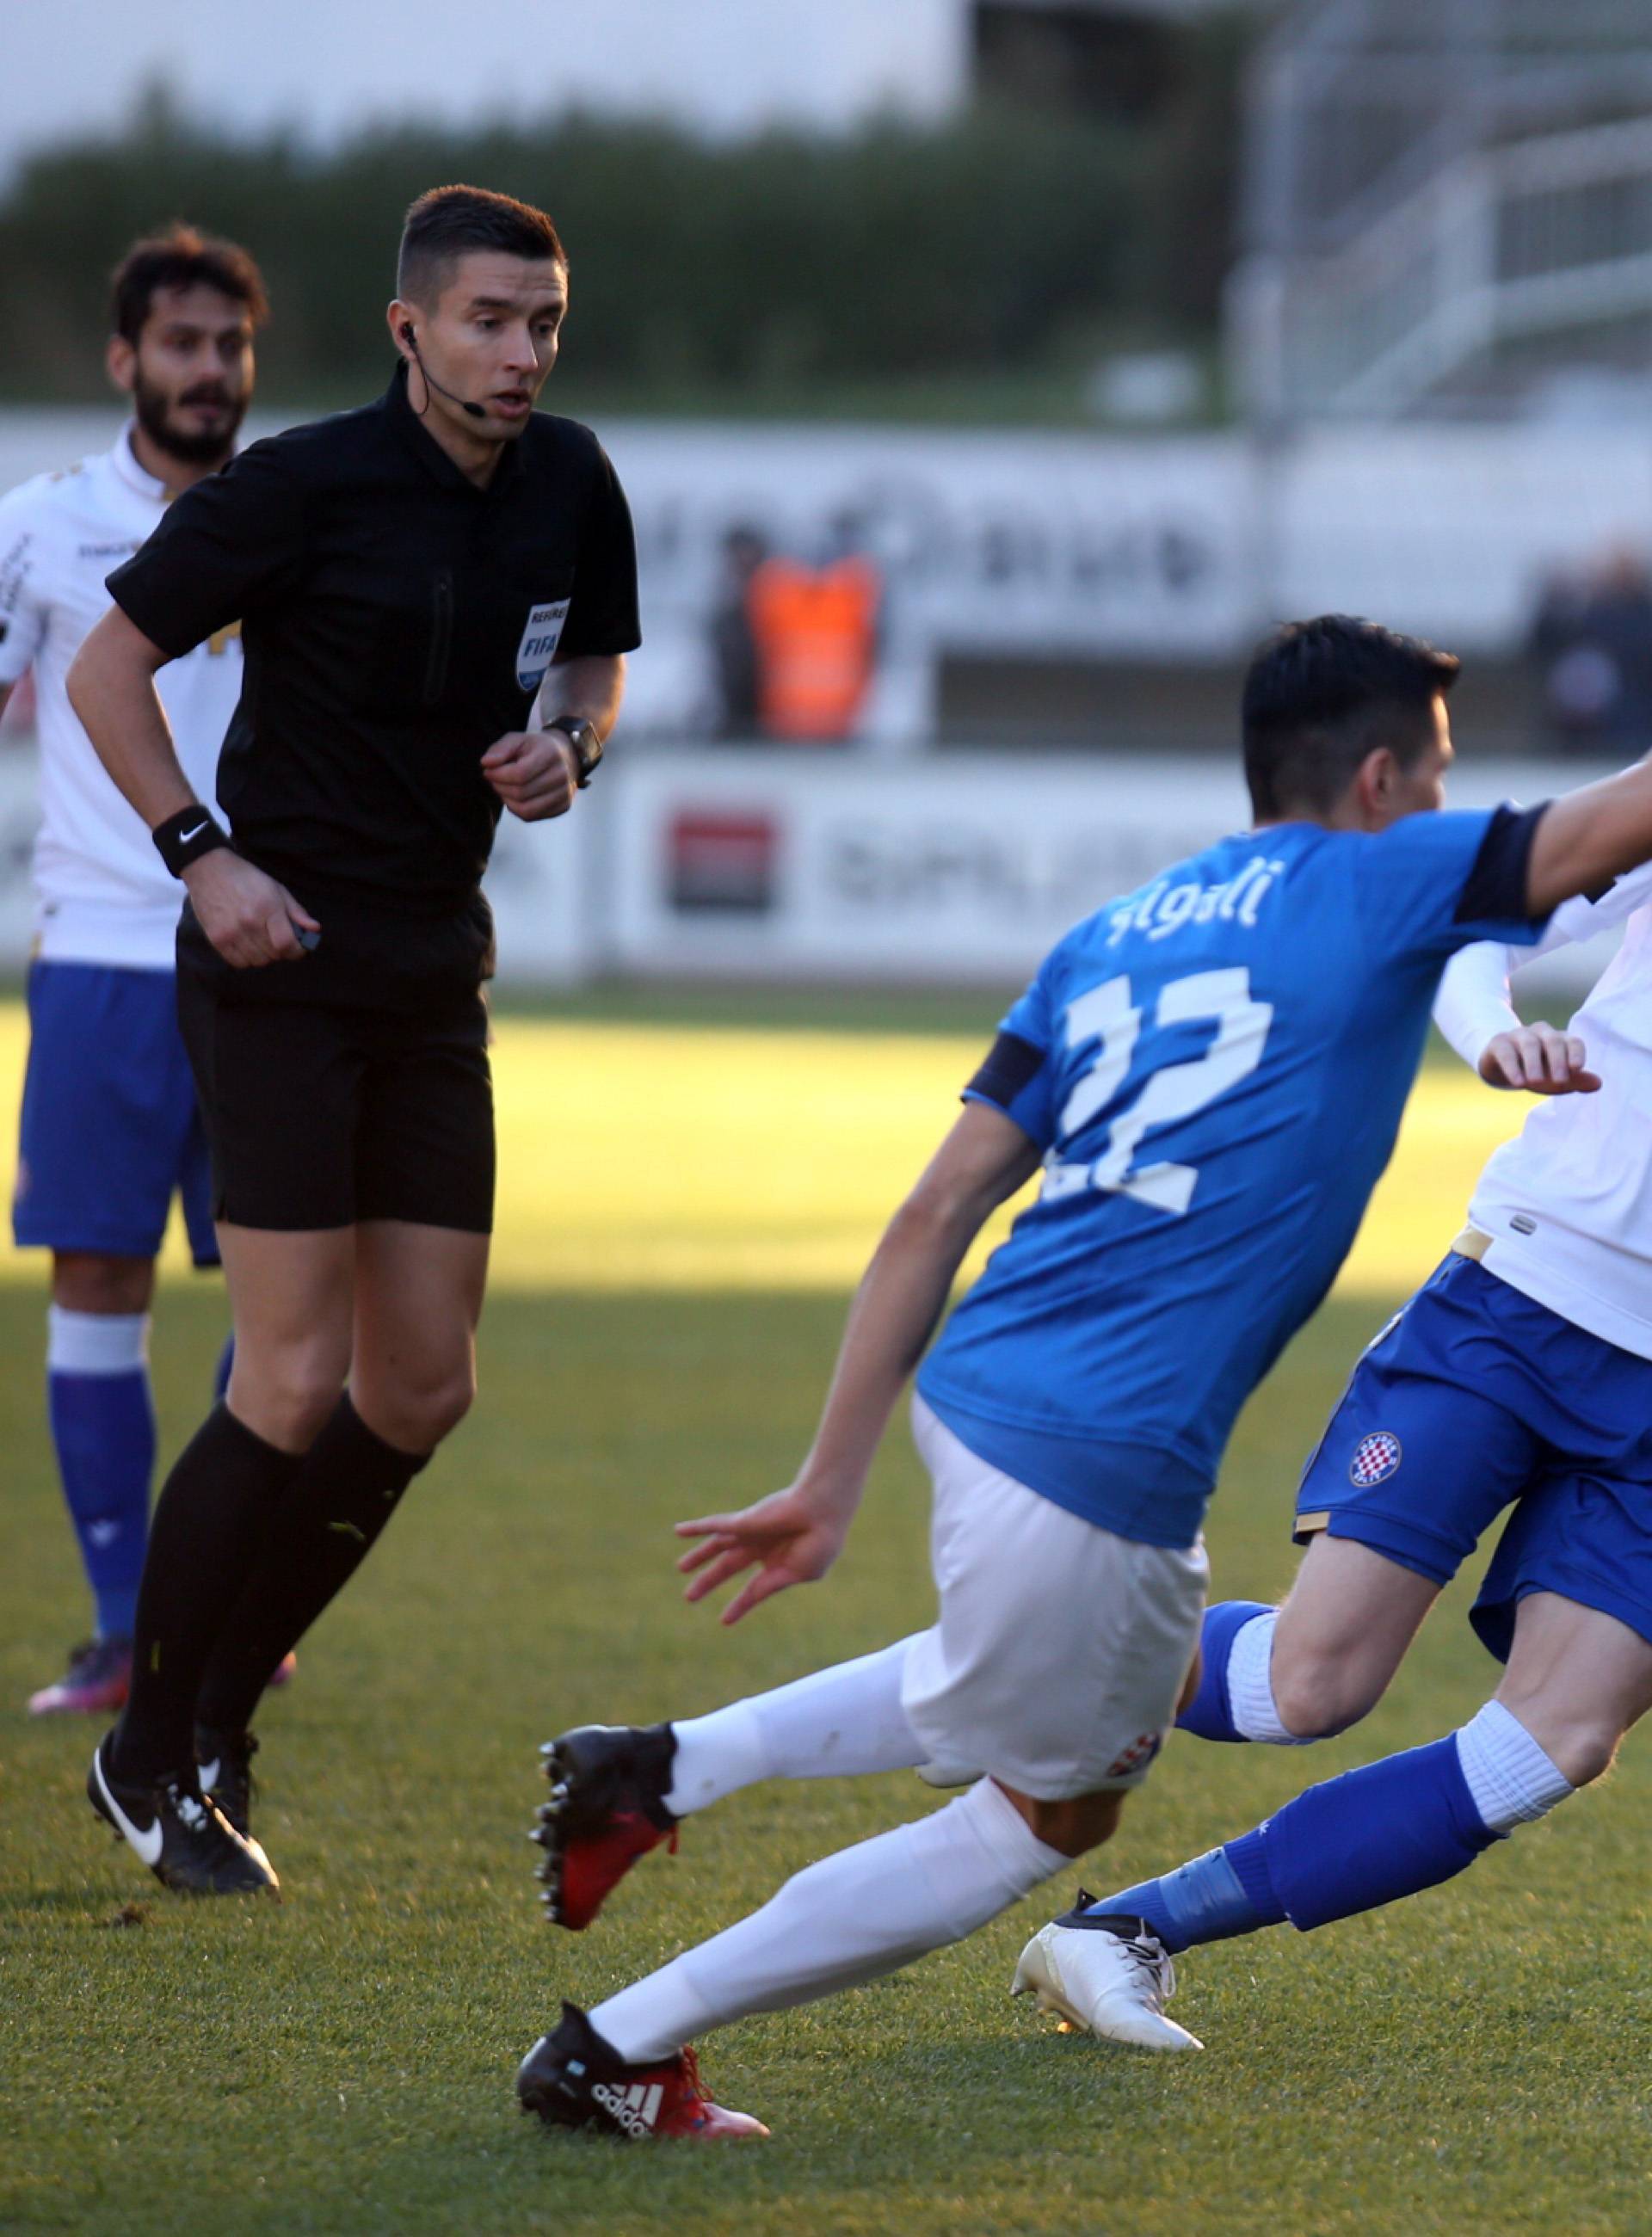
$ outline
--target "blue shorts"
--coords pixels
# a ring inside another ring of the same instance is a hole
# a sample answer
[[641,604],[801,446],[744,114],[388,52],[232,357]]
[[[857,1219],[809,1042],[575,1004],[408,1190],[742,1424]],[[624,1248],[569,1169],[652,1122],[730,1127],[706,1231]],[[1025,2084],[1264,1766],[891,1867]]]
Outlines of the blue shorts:
[[40,960],[31,966],[28,981],[30,1042],[23,1099],[12,1232],[18,1246],[149,1259],[160,1250],[175,1191],[181,1195],[191,1250],[197,1267],[219,1263],[213,1224],[209,1163],[190,1069],[178,1027],[175,976],[171,972]]
[[1475,1627],[1493,1654],[1507,1659],[1517,1603],[1530,1593],[1549,1590],[1616,1617],[1652,1642],[1652,1363],[1590,1335],[1463,1257],[1452,1253],[1364,1354],[1301,1479],[1294,1534],[1301,1544],[1320,1531],[1362,1543],[1444,1586],[1505,1508],[1519,1501],[1472,1611]]

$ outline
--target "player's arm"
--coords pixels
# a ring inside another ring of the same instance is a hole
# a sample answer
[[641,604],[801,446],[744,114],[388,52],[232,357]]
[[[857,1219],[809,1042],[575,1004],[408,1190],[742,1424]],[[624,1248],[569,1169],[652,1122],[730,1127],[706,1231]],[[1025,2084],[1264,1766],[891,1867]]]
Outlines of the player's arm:
[[721,1620],[731,1624],[776,1591],[823,1576],[839,1553],[861,1498],[871,1462],[902,1389],[916,1366],[946,1304],[961,1261],[988,1216],[1035,1171],[1041,1152],[1018,1125],[991,1102],[970,1101],[926,1171],[891,1220],[856,1291],[815,1442],[793,1484],[743,1512],[708,1516],[677,1525],[679,1536],[701,1541],[679,1559],[678,1567],[693,1577],[685,1597],[696,1601],[754,1566],[757,1571],[730,1603]]
[[1527,863],[1526,897],[1530,915],[1539,919],[1574,896],[1602,894],[1619,878],[1652,857],[1652,762],[1650,759],[1613,776],[1561,795],[1550,802],[1536,824]]
[[1452,959],[1443,977],[1434,1007],[1434,1022],[1464,1061],[1490,1086],[1546,1095],[1596,1092],[1601,1082],[1589,1068],[1583,1040],[1541,1020],[1526,1026],[1513,1009],[1509,993],[1509,971],[1529,954],[1486,940],[1464,949]]
[[[150,829],[197,808],[204,823],[215,822],[208,808],[198,802],[181,766],[155,681],[170,656],[153,643],[116,604],[105,614],[87,637],[69,669],[65,685],[72,706],[112,781]],[[305,952],[296,928],[320,929],[285,888],[224,844],[190,862],[182,874],[201,927],[227,960],[241,968],[301,957]]]

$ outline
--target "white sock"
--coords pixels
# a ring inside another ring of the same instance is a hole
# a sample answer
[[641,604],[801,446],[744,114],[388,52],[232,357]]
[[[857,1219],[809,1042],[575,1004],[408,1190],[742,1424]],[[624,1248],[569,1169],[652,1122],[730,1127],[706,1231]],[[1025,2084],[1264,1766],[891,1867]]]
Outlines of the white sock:
[[1489,1832],[1506,1833],[1517,1825],[1537,1820],[1576,1791],[1547,1753],[1510,1710],[1494,1699],[1455,1734],[1461,1766],[1474,1804]]
[[1072,1860],[1036,1838],[1013,1804],[990,1779],[983,1779],[966,1795],[927,1818],[829,1856],[790,1878],[766,1906],[592,2009],[591,2023],[629,2064],[671,2056],[697,2034],[752,2013],[793,2007],[895,1970],[931,1950],[961,1940]]
[[48,1309],[48,1369],[51,1371],[81,1375],[115,1376],[147,1366],[150,1316],[147,1312],[119,1315],[88,1313],[50,1304]]
[[672,1723],[677,1748],[666,1807],[680,1817],[704,1808],[740,1788],[766,1778],[845,1776],[916,1766],[928,1752],[913,1732],[902,1706],[902,1682],[911,1639],[830,1668],[700,1718]]
[[1271,1657],[1279,1611],[1274,1607],[1245,1623],[1234,1635],[1228,1652],[1227,1686],[1233,1725],[1251,1741],[1281,1745],[1310,1745],[1313,1737],[1293,1734],[1282,1723],[1274,1698],[1271,1677]]

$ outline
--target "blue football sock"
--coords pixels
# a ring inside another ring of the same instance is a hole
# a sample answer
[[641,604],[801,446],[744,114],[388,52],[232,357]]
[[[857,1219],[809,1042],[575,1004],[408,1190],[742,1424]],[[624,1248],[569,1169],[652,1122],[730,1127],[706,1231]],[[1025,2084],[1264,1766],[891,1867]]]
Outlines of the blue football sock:
[[1282,1921],[1285,1915],[1269,1884],[1265,1862],[1257,1852],[1260,1836],[1253,1833],[1224,1848],[1218,1848],[1157,1879],[1134,1886],[1089,1906],[1089,1916],[1140,1917],[1172,1954],[1193,1945],[1239,1936]]
[[1288,1920],[1301,1930],[1373,1909],[1439,1884],[1460,1872],[1498,1838],[1480,1818],[1464,1774],[1455,1735],[1310,1787],[1255,1831],[1160,1878],[1122,1891],[1089,1906],[1094,1915],[1140,1916],[1172,1952]]
[[103,1316],[53,1309],[48,1366],[48,1411],[64,1495],[77,1534],[85,1574],[93,1593],[99,1637],[131,1636],[146,1545],[149,1489],[155,1458],[156,1430],[146,1359],[147,1315]]
[[221,1402],[226,1398],[234,1363],[235,1349],[235,1340],[233,1330],[226,1338],[215,1370],[213,1390],[215,1401]]
[[1472,1801],[1454,1735],[1365,1766],[1304,1792],[1262,1827],[1270,1877],[1292,1924],[1304,1930],[1374,1908],[1439,1884],[1464,1870],[1499,1837],[1488,1829]]
[[1214,1604],[1206,1609],[1202,1622],[1200,1648],[1202,1663],[1199,1684],[1193,1699],[1177,1718],[1176,1726],[1209,1741],[1243,1742],[1246,1737],[1233,1723],[1227,1684],[1228,1660],[1236,1634],[1251,1620],[1272,1612],[1270,1605],[1238,1600]]

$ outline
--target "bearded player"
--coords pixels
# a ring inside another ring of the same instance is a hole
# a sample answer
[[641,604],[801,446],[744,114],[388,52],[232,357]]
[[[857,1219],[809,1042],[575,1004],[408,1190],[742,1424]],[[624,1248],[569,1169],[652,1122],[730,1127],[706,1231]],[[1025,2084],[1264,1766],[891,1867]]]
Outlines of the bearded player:
[[[174,1196],[180,1195],[195,1264],[216,1264],[206,1151],[175,1015],[174,953],[179,894],[137,819],[105,772],[66,698],[64,676],[83,639],[109,604],[103,578],[148,539],[170,499],[226,463],[253,394],[254,333],[267,313],[264,289],[254,260],[241,248],[180,227],[134,245],[114,274],[107,372],[133,410],[113,449],[25,484],[0,501],[0,706],[31,665],[36,680],[43,821],[34,854],[37,932],[28,986],[30,1031],[13,1224],[17,1244],[52,1252],[47,1373],[50,1430],[94,1607],[94,1639],[71,1653],[65,1676],[33,1694],[30,1711],[108,1712],[125,1700],[156,1439],[147,1359],[155,1263]],[[201,793],[210,798],[220,748],[242,683],[239,637],[226,630],[168,669],[162,686],[179,748]]]

